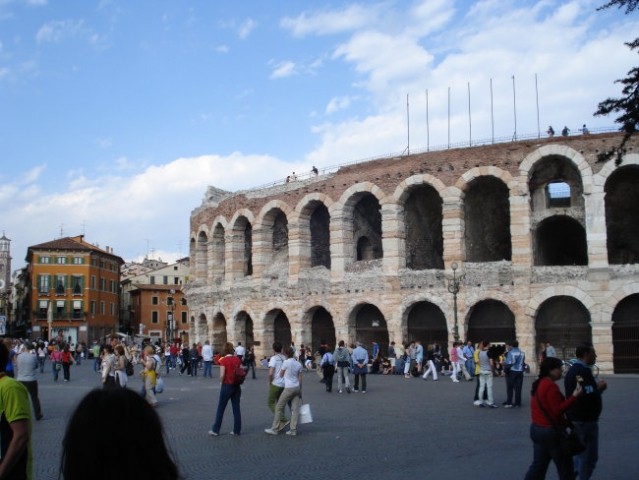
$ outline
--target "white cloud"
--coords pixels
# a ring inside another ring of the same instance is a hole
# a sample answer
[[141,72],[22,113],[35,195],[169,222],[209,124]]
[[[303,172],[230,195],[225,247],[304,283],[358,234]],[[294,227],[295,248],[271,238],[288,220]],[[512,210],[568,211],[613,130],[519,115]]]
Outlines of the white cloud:
[[97,144],[99,148],[104,149],[110,148],[113,144],[112,138],[108,137],[99,137],[96,141]]
[[84,20],[76,20],[68,19],[66,20],[56,20],[47,22],[40,28],[36,34],[36,41],[39,43],[57,43],[66,38],[74,37],[85,32]]
[[47,5],[48,1],[49,0],[26,0],[26,3],[31,6],[42,6]]
[[326,107],[325,112],[328,116],[338,111],[346,109],[350,106],[350,98],[347,96],[340,97],[334,97],[331,99]]
[[0,69],[0,80],[4,79],[3,78],[8,76],[10,72],[8,68],[3,67],[1,68]]
[[270,78],[273,79],[285,78],[297,74],[296,65],[293,61],[284,61],[276,64],[271,74]]
[[238,34],[239,38],[243,40],[247,38],[258,24],[252,19],[248,18],[243,22],[239,25]]
[[291,32],[295,37],[303,37],[307,35],[326,35],[356,30],[369,24],[376,19],[377,13],[376,5],[367,5],[366,7],[358,5],[353,5],[344,9],[331,11],[325,11],[311,14],[303,13],[294,18],[286,17],[281,20],[280,25]]
[[218,53],[220,53],[224,54],[229,53],[230,49],[227,45],[219,45],[215,47],[215,51]]

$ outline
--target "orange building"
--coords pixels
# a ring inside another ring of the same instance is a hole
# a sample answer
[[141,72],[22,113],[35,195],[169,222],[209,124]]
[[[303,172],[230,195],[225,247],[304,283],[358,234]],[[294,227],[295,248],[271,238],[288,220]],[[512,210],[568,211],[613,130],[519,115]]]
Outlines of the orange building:
[[188,333],[189,329],[188,316],[188,306],[180,285],[144,284],[132,284],[133,288],[130,292],[131,300],[131,316],[132,324],[137,326],[137,334],[151,339],[154,343],[158,340],[166,341],[168,339],[188,344]]
[[52,339],[59,336],[72,343],[83,342],[87,343],[119,330],[119,284],[120,270],[124,260],[114,254],[111,248],[102,249],[85,241],[82,235],[74,237],[66,237],[29,247],[26,259],[28,266],[29,315],[32,333],[32,338]]

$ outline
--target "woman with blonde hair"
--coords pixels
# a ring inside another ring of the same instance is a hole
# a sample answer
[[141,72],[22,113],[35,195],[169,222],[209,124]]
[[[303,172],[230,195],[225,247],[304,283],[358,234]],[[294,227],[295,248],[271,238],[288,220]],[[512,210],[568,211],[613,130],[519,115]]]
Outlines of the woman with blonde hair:
[[154,350],[152,346],[148,345],[143,349],[143,356],[144,368],[142,372],[142,375],[144,383],[144,395],[148,403],[153,407],[157,406],[158,402],[155,396],[155,391],[154,391],[157,379],[156,370],[155,371],[156,362],[154,355]]

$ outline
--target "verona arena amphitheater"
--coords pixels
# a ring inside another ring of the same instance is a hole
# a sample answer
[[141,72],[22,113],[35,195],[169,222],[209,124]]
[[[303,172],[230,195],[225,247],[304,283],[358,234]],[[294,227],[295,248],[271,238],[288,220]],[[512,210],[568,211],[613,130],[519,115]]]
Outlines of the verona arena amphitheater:
[[[217,350],[226,340],[255,346],[257,357],[269,354],[272,341],[311,345],[316,349],[322,339],[334,347],[336,340],[378,342],[383,353],[390,341],[453,342],[456,322],[461,340],[502,342],[516,338],[531,360],[540,342],[551,342],[562,357],[571,357],[577,344],[591,341],[596,347],[602,372],[639,372],[639,157],[636,137],[630,141],[618,167],[614,159],[600,162],[597,155],[622,141],[619,133],[522,141],[385,158],[348,165],[269,187],[231,193],[209,186],[201,205],[192,212],[190,222],[191,279],[186,289],[191,315],[191,340],[210,340]],[[450,288],[454,263],[456,280],[461,274],[456,310]]]

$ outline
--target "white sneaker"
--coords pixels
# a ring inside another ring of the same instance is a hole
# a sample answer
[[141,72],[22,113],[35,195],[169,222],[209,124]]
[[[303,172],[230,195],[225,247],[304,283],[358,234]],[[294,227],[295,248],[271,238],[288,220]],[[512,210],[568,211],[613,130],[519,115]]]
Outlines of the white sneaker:
[[264,432],[270,435],[278,435],[279,433],[279,431],[274,430],[270,428],[266,429],[265,428]]
[[476,406],[481,406],[483,402],[482,402],[478,400],[476,401],[475,401],[472,403]]
[[209,432],[208,430],[208,435],[211,436],[219,436],[219,434],[211,430]]

